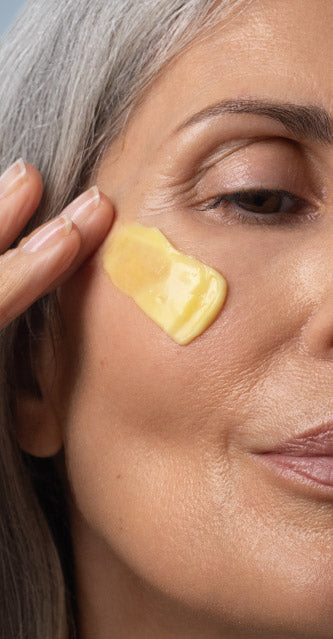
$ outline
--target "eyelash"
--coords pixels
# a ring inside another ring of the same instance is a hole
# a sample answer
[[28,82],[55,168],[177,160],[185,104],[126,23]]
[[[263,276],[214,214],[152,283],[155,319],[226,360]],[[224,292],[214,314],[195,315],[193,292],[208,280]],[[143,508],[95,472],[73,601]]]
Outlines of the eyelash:
[[[232,209],[231,218],[238,219],[241,223],[248,224],[275,225],[294,225],[300,223],[301,219],[314,219],[313,208],[306,201],[285,190],[253,189],[244,190],[246,189],[222,195],[220,195],[206,205],[202,210],[206,211],[224,208],[228,214]],[[273,197],[289,199],[290,203],[287,210],[274,213],[257,213],[253,212],[243,213],[247,209],[236,202],[245,197],[262,198],[266,200]],[[308,211],[311,207],[313,211]],[[307,208],[307,213],[304,212]]]

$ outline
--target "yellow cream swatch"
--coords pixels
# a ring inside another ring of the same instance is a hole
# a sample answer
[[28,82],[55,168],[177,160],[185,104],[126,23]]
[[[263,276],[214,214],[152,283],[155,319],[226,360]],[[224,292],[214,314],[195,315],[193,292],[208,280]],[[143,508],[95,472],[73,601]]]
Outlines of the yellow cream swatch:
[[103,256],[103,265],[115,286],[131,297],[142,310],[176,342],[181,345],[187,344],[204,331],[212,322],[222,307],[227,294],[227,282],[221,274],[192,257],[177,251],[158,228],[143,226],[137,223],[122,227],[112,237]]

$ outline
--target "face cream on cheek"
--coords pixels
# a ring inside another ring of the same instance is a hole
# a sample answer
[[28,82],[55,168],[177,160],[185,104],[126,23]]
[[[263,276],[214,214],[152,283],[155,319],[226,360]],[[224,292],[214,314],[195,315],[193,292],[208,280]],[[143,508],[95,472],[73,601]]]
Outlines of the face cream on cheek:
[[174,248],[160,230],[155,227],[148,227],[137,224],[121,227],[111,238],[103,255],[103,266],[114,285],[134,300],[143,311],[149,317],[177,343],[181,345],[186,345],[203,332],[213,321],[224,304],[227,291],[227,282],[221,274],[192,257],[181,253]]

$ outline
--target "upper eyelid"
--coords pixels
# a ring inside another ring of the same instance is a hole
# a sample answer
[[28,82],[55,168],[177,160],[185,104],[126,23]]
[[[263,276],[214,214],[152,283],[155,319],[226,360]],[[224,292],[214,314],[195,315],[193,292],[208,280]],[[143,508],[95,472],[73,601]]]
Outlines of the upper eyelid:
[[[248,180],[240,175],[239,183],[233,184],[229,187],[224,185],[210,186],[209,190],[215,190],[215,197],[222,194],[226,195],[235,193],[261,190],[287,193],[301,200],[306,201],[314,207],[318,207],[324,203],[327,196],[327,190],[323,185],[322,180],[317,180],[318,174],[311,175],[310,170],[300,170],[300,165],[295,165],[295,171],[291,172],[287,168],[287,173],[283,176],[283,164],[279,164],[278,175],[272,178],[263,177],[262,179],[254,177],[252,185],[248,184]],[[214,199],[214,194],[210,197],[203,197],[203,194],[199,192],[201,188],[205,188],[204,176],[192,182],[191,189],[192,195],[200,197],[200,202],[211,201]],[[224,177],[223,168],[221,166],[221,176]],[[277,183],[266,186],[269,181]],[[246,167],[247,171],[251,165],[251,161]],[[258,176],[263,171],[257,170]],[[283,188],[283,182],[288,188]],[[274,160],[276,164],[276,157]],[[218,174],[216,180],[218,181]],[[280,183],[281,187],[277,185]]]
[[271,136],[263,136],[259,138],[244,138],[240,140],[233,140],[227,143],[223,143],[217,147],[216,147],[201,161],[194,167],[193,174],[190,181],[195,187],[199,187],[210,169],[212,169],[225,161],[229,158],[231,158],[233,154],[249,148],[254,145],[271,140]]
[[198,158],[185,169],[186,162],[183,162],[175,175],[172,168],[172,174],[167,173],[163,175],[164,186],[171,188],[179,188],[179,190],[186,190],[200,184],[208,171],[229,158],[235,153],[245,150],[262,143],[286,143],[284,144],[295,148],[299,145],[294,140],[282,135],[274,135],[270,134],[266,134],[235,138],[215,144],[209,151]]
[[197,166],[198,172],[207,171],[218,162],[222,161],[233,155],[235,153],[261,143],[290,143],[293,147],[298,146],[295,141],[282,136],[263,135],[254,137],[244,138],[237,140],[232,140],[226,143],[222,143],[212,150]]
[[269,134],[244,136],[240,138],[234,138],[216,145],[202,158],[195,163],[194,171],[198,174],[207,171],[215,165],[231,157],[234,153],[238,153],[243,150],[251,150],[251,147],[262,144],[272,145],[272,151],[276,152],[276,145],[279,145],[285,149],[293,150],[306,159],[304,154],[306,150],[301,143],[285,135]]
[[197,173],[203,173],[209,170],[213,166],[217,163],[222,161],[233,155],[233,153],[241,151],[243,149],[247,149],[251,146],[258,143],[265,141],[270,138],[259,138],[253,139],[249,138],[236,141],[234,140],[224,144],[220,145],[216,148],[210,153],[198,164],[197,169]]

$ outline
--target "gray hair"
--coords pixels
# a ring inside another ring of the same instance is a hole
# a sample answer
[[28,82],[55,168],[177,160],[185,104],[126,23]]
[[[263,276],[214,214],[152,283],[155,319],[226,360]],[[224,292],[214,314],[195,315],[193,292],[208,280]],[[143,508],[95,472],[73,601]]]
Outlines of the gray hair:
[[[0,171],[20,156],[40,170],[44,184],[43,198],[36,211],[13,245],[39,225],[56,215],[92,181],[103,155],[124,128],[131,114],[160,72],[199,35],[205,36],[212,25],[228,19],[246,0],[91,0],[29,0],[14,23],[0,41]],[[38,300],[0,334],[0,500],[2,511],[0,530],[2,592],[0,606],[2,639],[63,639],[77,636],[73,601],[62,561],[64,540],[59,536],[62,514],[51,524],[36,477],[41,473],[40,485],[47,483],[46,494],[53,480],[46,473],[46,460],[34,463],[19,448],[13,433],[17,396],[22,392],[40,394],[34,371],[34,349],[46,328],[52,333],[61,322],[55,294],[51,293]],[[48,510],[58,512],[62,509],[61,495],[49,489],[53,500]]]

